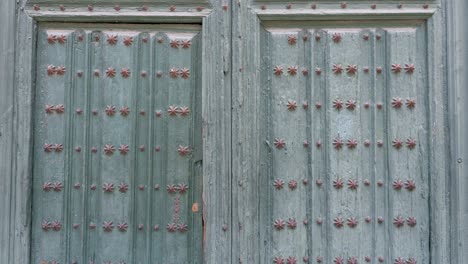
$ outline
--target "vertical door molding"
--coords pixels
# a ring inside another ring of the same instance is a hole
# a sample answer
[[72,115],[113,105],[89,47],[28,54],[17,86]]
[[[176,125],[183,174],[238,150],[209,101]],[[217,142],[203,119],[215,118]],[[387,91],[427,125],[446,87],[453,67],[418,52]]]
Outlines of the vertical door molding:
[[[446,15],[443,6],[444,0],[427,1],[427,7],[421,2],[416,3],[404,1],[404,8],[398,9],[397,4],[391,1],[378,2],[375,11],[368,2],[364,3],[349,2],[346,8],[341,7],[341,1],[314,2],[318,7],[314,9],[309,1],[299,1],[292,4],[288,1],[266,0],[250,0],[248,1],[235,1],[233,12],[233,106],[232,146],[233,150],[233,222],[238,223],[234,228],[232,263],[272,263],[274,255],[266,255],[277,250],[271,241],[276,236],[271,234],[275,218],[271,216],[268,208],[273,206],[273,198],[276,193],[272,185],[272,160],[276,150],[272,140],[278,135],[271,135],[263,127],[268,121],[269,106],[261,102],[270,100],[270,83],[276,79],[269,76],[273,69],[269,63],[271,50],[277,51],[283,43],[274,42],[270,45],[261,40],[266,39],[271,41],[262,26],[269,24],[279,34],[278,28],[293,28],[292,33],[313,20],[334,21],[339,25],[344,21],[361,21],[365,24],[364,28],[373,27],[372,23],[390,21],[405,28],[405,23],[417,21],[421,22],[424,42],[420,47],[426,49],[423,59],[426,64],[423,74],[425,91],[419,91],[426,104],[425,111],[426,128],[423,139],[428,141],[423,148],[425,159],[422,172],[427,177],[426,185],[428,197],[423,197],[427,202],[428,213],[423,225],[418,227],[429,230],[429,241],[423,241],[429,251],[425,253],[424,259],[417,262],[451,263],[451,235],[450,200],[448,196],[451,186],[449,147],[447,80],[445,63],[446,55]],[[330,238],[326,236],[322,238],[314,238],[316,243],[327,243]],[[302,50],[302,31],[298,30],[297,43]],[[302,98],[293,98],[298,99],[296,111],[302,110]],[[331,143],[323,138],[322,146],[328,148]],[[290,209],[283,206],[285,220]],[[300,150],[294,147],[288,155],[293,155]],[[315,149],[315,141],[311,141],[307,147]],[[308,218],[309,225],[315,224],[315,218]],[[392,219],[388,218],[389,223],[386,228],[393,228]],[[282,192],[289,192],[286,180]],[[287,65],[283,65],[284,75],[288,75]],[[273,55],[287,60],[284,54]],[[302,78],[301,66],[296,74]],[[302,219],[297,219],[298,227],[302,226]],[[314,69],[310,68],[308,74],[315,75]],[[291,171],[303,171],[294,166]],[[313,102],[309,102],[309,108],[315,107]],[[389,249],[387,256],[394,256]],[[268,71],[267,75],[261,76],[263,71]],[[316,256],[310,255],[310,259],[314,261]],[[276,102],[269,107],[277,108]],[[303,256],[296,255],[299,262]],[[312,34],[309,41],[315,41]],[[297,175],[298,181],[304,175]],[[285,261],[290,255],[283,255]],[[316,185],[310,180],[308,185]],[[393,262],[393,258],[384,261]],[[359,225],[364,225],[363,218]],[[391,186],[393,182],[385,182]],[[328,257],[325,261],[333,261]]]
[[447,26],[446,31],[448,36],[447,41],[447,85],[449,96],[450,141],[451,151],[450,159],[451,175],[450,180],[451,220],[450,224],[451,228],[451,247],[452,263],[463,263],[468,257],[468,172],[466,169],[466,164],[468,156],[468,146],[467,142],[468,130],[468,116],[464,114],[468,97],[468,72],[466,68],[468,64],[468,52],[466,48],[468,45],[468,29],[466,26],[468,14],[468,2],[461,0],[445,1],[445,5],[447,17]]
[[[5,125],[1,143],[6,151],[11,144],[11,158],[5,157],[2,164],[8,173],[10,159],[12,172],[7,174],[5,181],[7,190],[1,194],[9,204],[2,204],[0,208],[8,210],[9,219],[2,220],[1,233],[9,233],[2,237],[1,259],[6,263],[30,263],[32,169],[33,123],[34,92],[37,22],[100,22],[117,21],[127,23],[198,23],[202,24],[202,83],[202,124],[203,158],[201,162],[203,170],[200,174],[203,178],[203,201],[204,228],[203,237],[199,237],[196,241],[204,245],[204,263],[228,263],[231,255],[231,243],[232,227],[231,218],[231,92],[231,5],[226,2],[214,0],[206,1],[191,1],[178,1],[181,11],[172,9],[164,0],[151,7],[147,12],[131,9],[117,14],[113,4],[119,1],[108,1],[109,7],[98,6],[92,11],[87,10],[87,4],[74,1],[71,8],[59,11],[57,1],[33,1],[46,6],[35,9],[33,5],[26,0],[19,0],[16,6],[16,32],[14,25],[7,27],[11,37],[16,33],[15,45],[15,83],[14,88],[2,90],[7,102],[4,107],[12,107],[11,111],[5,108]],[[15,6],[14,1],[9,1],[9,5],[2,3],[5,25],[13,24],[15,14],[13,10]],[[5,67],[12,67],[12,61],[4,63]],[[135,1],[120,1],[127,4]],[[14,47],[11,41],[9,52]]]

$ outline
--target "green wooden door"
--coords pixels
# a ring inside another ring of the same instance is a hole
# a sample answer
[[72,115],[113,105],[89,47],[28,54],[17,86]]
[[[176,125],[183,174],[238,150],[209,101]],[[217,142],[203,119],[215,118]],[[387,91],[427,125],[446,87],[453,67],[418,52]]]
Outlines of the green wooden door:
[[391,264],[450,263],[448,228],[450,212],[448,202],[447,94],[445,90],[444,47],[442,0],[414,1],[349,1],[284,1],[278,0],[224,1],[66,1],[36,0],[26,5],[30,23],[24,22],[24,29],[36,37],[33,43],[20,39],[35,55],[28,59],[33,78],[22,88],[30,97],[18,109],[22,113],[19,132],[33,137],[20,146],[26,152],[33,149],[25,164],[32,165],[31,173],[23,172],[32,194],[21,205],[31,210],[31,220],[19,230],[31,235],[24,249],[31,254],[21,258],[24,263],[150,263],[171,264],[194,263],[292,264],[303,263],[387,263]]
[[32,263],[145,263],[190,263],[201,263],[202,244],[197,242],[202,235],[201,110],[200,47],[200,26],[192,25],[177,26],[173,25],[100,25],[96,27],[83,24],[41,24],[38,30],[37,69],[34,116],[34,138]]

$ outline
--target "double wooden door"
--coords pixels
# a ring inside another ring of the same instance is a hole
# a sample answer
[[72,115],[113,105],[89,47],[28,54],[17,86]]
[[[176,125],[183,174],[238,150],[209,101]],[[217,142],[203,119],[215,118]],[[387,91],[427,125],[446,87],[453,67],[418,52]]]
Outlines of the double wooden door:
[[33,132],[32,183],[31,263],[269,263],[280,264],[311,263],[392,263],[396,264],[441,263],[448,258],[434,239],[443,234],[447,213],[442,206],[446,185],[444,120],[446,116],[443,71],[438,66],[443,59],[440,2],[342,1],[220,1],[153,1],[62,1],[34,0],[26,7],[36,26],[32,120]]

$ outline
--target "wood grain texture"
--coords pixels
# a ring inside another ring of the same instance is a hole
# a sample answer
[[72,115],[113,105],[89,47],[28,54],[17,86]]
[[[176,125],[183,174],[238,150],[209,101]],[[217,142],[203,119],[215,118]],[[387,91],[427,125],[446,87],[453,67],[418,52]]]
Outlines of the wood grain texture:
[[467,71],[465,66],[468,62],[468,53],[465,48],[468,44],[468,30],[465,19],[468,15],[468,3],[465,1],[447,1],[445,3],[447,22],[446,28],[447,34],[447,75],[449,98],[448,104],[449,114],[451,157],[450,161],[451,173],[450,181],[451,221],[451,258],[453,263],[460,263],[464,261],[468,258],[467,247],[468,249],[468,225],[467,221],[468,213],[468,205],[467,200],[468,188],[466,164],[466,160],[468,156],[468,150],[466,141],[466,137],[468,129],[468,120],[467,116],[463,114],[466,103],[468,99],[468,78]]

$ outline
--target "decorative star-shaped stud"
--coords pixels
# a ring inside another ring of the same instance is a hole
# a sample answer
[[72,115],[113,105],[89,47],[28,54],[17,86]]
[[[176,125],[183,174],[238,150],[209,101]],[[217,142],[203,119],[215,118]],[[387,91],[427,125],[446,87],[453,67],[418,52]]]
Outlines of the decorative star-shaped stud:
[[117,43],[118,39],[116,35],[108,35],[107,37],[107,41],[109,45],[115,45]]
[[111,232],[113,230],[114,226],[112,221],[104,221],[102,226],[104,231],[107,232]]
[[297,188],[298,184],[296,180],[290,180],[288,184],[289,189],[291,190],[295,190]]
[[184,106],[182,106],[181,108],[180,106],[178,113],[182,116],[187,116],[190,112],[189,108]]
[[282,138],[275,138],[274,143],[275,147],[278,149],[282,149],[284,148],[286,144],[284,139]]
[[343,70],[342,65],[340,64],[333,64],[332,70],[334,74],[341,74]]
[[409,148],[411,150],[415,148],[416,146],[416,140],[410,137],[410,139],[409,137],[406,141],[406,145],[408,149]]
[[168,184],[166,187],[166,189],[169,194],[176,193],[178,191],[178,187],[174,184]]
[[52,224],[49,221],[45,220],[41,223],[41,228],[45,231],[47,231],[52,228]]
[[358,181],[354,179],[349,179],[347,183],[349,189],[353,190],[357,190],[357,189],[359,185]]
[[45,112],[48,114],[52,114],[55,110],[55,109],[54,105],[46,105],[45,108]]
[[351,99],[349,100],[347,100],[346,103],[346,108],[351,111],[355,109],[357,105],[356,101]]
[[394,97],[392,100],[391,104],[393,108],[398,109],[400,109],[403,104],[403,99],[399,97]]
[[395,138],[392,142],[392,146],[396,149],[398,150],[399,149],[403,146],[403,143],[400,138]]
[[52,35],[48,35],[47,40],[49,44],[54,44],[57,40],[57,39],[56,35],[50,34]]
[[54,75],[56,72],[56,67],[53,65],[48,65],[47,68],[47,74],[50,76]]
[[119,192],[124,193],[126,193],[128,191],[129,187],[129,185],[125,183],[119,183],[121,184],[117,187],[119,188]]
[[191,41],[189,40],[183,40],[182,43],[182,48],[187,49],[191,46]]
[[188,146],[184,146],[180,145],[179,146],[177,150],[180,156],[187,156],[189,154],[190,150]]
[[173,105],[171,106],[169,106],[167,111],[170,116],[176,116],[179,110],[179,108],[177,106]]
[[398,257],[394,260],[394,264],[406,264],[406,262],[404,258]]
[[289,256],[287,260],[287,264],[297,264],[297,259],[295,257],[291,256]]
[[332,103],[334,109],[338,110],[342,109],[343,105],[343,102],[339,99],[335,99]]
[[62,152],[64,148],[62,144],[55,144],[54,146],[55,152],[59,152],[58,153]]
[[107,68],[106,72],[106,76],[110,78],[111,78],[115,77],[116,73],[116,70],[114,68],[110,67],[108,68]]
[[172,78],[177,78],[179,74],[179,70],[178,69],[173,67],[173,68],[170,69],[169,73]]
[[54,150],[54,146],[53,144],[45,143],[43,147],[44,151],[48,153],[51,152],[52,152],[53,148]]
[[274,257],[273,263],[276,264],[284,264],[284,260],[283,257],[279,256],[275,256],[277,257]]
[[410,217],[408,217],[406,221],[408,225],[408,226],[412,227],[416,226],[417,222],[416,218],[412,216]]
[[53,189],[55,192],[59,192],[62,191],[63,187],[63,184],[61,182],[57,182],[53,184]]
[[53,189],[54,187],[53,183],[49,182],[45,182],[44,184],[43,182],[42,189],[47,192]]
[[273,72],[274,70],[274,74],[277,76],[279,76],[283,74],[283,67],[279,66],[275,66]]
[[341,149],[343,145],[343,140],[339,137],[335,137],[337,138],[334,138],[332,143],[335,149],[339,150]]
[[333,180],[333,187],[336,189],[341,189],[343,187],[343,183],[344,184],[342,179],[340,178],[336,178],[338,179]]
[[406,264],[417,264],[417,262],[414,258],[410,257],[409,259],[408,257]]
[[170,42],[170,46],[173,48],[177,48],[175,49],[179,48],[180,43],[179,40],[171,40]]
[[52,222],[51,225],[51,226],[54,231],[58,231],[62,228],[62,224],[58,221],[56,220]]
[[274,223],[274,227],[276,230],[280,230],[284,229],[284,228],[286,224],[284,220],[282,219],[278,219],[277,220],[276,219]]
[[103,191],[107,193],[112,193],[114,190],[114,184],[110,183],[104,183],[102,187]]
[[129,145],[125,144],[121,144],[123,145],[120,145],[119,150],[120,154],[122,155],[126,155],[129,151]]
[[133,37],[128,36],[124,38],[123,42],[125,46],[131,46],[133,43]]
[[416,104],[416,103],[415,99],[409,98],[406,101],[406,105],[408,109],[414,109]]
[[409,181],[408,179],[405,183],[405,189],[407,189],[409,191],[414,191],[412,190],[416,189],[416,184],[414,180],[409,179]]
[[356,65],[348,65],[346,68],[346,72],[349,74],[355,74],[358,70],[358,66]]
[[275,179],[273,183],[273,186],[278,190],[282,189],[284,185],[284,181],[281,179]]
[[179,224],[177,228],[178,228],[179,232],[183,233],[187,231],[188,231],[188,225],[186,223],[183,223]]
[[297,37],[294,35],[289,35],[288,38],[288,44],[291,45],[295,45],[297,41]]
[[113,154],[115,150],[114,146],[110,144],[106,144],[104,147],[104,153],[107,155],[111,155]]
[[113,116],[115,114],[116,110],[115,106],[111,105],[107,105],[105,109],[105,111],[106,115],[111,116]]
[[347,225],[351,228],[355,228],[358,224],[358,220],[354,217],[351,217],[347,219]]
[[123,223],[119,223],[117,226],[118,230],[121,232],[126,232],[128,228],[128,224],[125,222],[121,222]]
[[123,115],[124,117],[129,115],[130,111],[130,108],[128,106],[124,106],[122,107],[121,107],[119,111],[122,117]]
[[58,66],[57,68],[56,66],[56,71],[55,71],[57,75],[64,75],[66,72],[66,68],[62,66]]
[[288,228],[293,229],[295,229],[297,226],[297,221],[293,218],[289,218],[287,222],[287,224]]
[[60,44],[65,44],[67,40],[67,36],[63,35],[61,35],[57,37],[57,42]]
[[405,64],[405,65],[404,69],[406,73],[411,74],[413,74],[415,69],[415,65],[413,64]]
[[182,68],[180,71],[180,76],[184,79],[185,79],[189,78],[190,74],[190,72],[188,68]]
[[392,64],[391,67],[391,71],[394,73],[400,73],[401,71],[401,65],[399,64]]
[[358,143],[356,139],[348,139],[346,145],[347,143],[347,147],[350,149],[355,149],[358,144]]
[[178,227],[177,224],[173,223],[169,223],[166,227],[167,231],[172,233],[177,231]]
[[131,73],[129,69],[127,68],[123,68],[121,71],[121,75],[123,78],[127,78],[130,77]]
[[335,257],[333,261],[334,263],[335,264],[344,264],[344,260],[343,258],[339,256],[340,257]]
[[393,189],[397,190],[401,190],[403,188],[404,184],[400,179],[395,179],[397,180],[394,180],[392,185],[393,187]]
[[182,194],[183,194],[187,192],[189,188],[188,185],[184,184],[186,183],[182,183],[178,185],[177,188],[179,193]]
[[353,256],[352,256],[348,258],[347,264],[358,264],[357,258]]
[[289,111],[293,111],[296,110],[297,106],[297,102],[293,100],[288,100],[287,107],[287,108]]
[[393,220],[393,224],[395,225],[395,227],[399,228],[403,226],[405,222],[405,219],[401,216],[400,215],[396,216]]
[[55,106],[55,112],[59,114],[60,114],[64,113],[65,109],[65,108],[63,104],[59,104]]
[[288,74],[292,76],[295,76],[297,73],[298,67],[296,66],[289,66],[288,69]]

